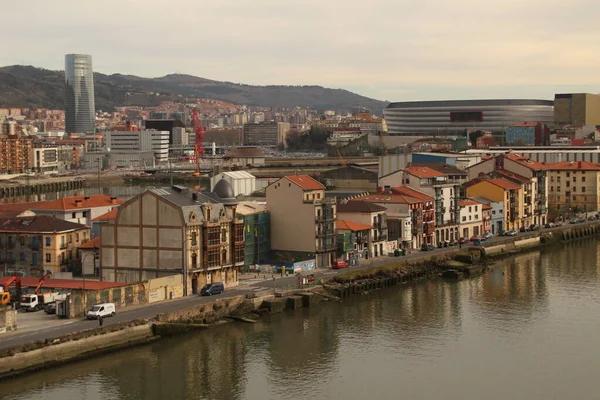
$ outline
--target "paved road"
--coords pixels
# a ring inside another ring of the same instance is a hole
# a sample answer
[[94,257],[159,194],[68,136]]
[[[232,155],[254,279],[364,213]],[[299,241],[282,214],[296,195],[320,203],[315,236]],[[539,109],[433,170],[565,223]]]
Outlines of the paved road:
[[[273,275],[260,273],[258,274],[246,274],[239,287],[235,289],[228,290],[223,294],[211,297],[193,296],[147,305],[132,307],[119,312],[113,317],[104,320],[104,325],[108,326],[114,324],[139,319],[146,319],[153,318],[158,314],[173,311],[192,306],[211,302],[218,298],[228,298],[246,294],[256,290],[275,288],[279,290],[296,287],[296,276],[282,277],[278,274]],[[98,327],[98,322],[94,320],[66,320],[63,324],[53,326],[45,329],[31,330],[23,332],[18,331],[2,334],[0,342],[0,349],[16,346],[57,337]],[[457,250],[456,247],[436,249],[429,252],[414,251],[410,254],[393,260],[413,260],[437,254],[442,254]],[[350,269],[352,270],[361,270],[370,268],[390,262],[391,258],[385,257],[368,260],[361,260],[361,265]],[[316,278],[330,277],[348,271],[344,270],[326,270],[315,273]],[[488,243],[495,244],[513,241],[516,237],[494,237]],[[562,228],[543,228],[542,232],[554,231]],[[578,227],[593,222],[586,222],[569,226]],[[516,238],[523,237],[531,233],[520,233]],[[463,248],[473,246],[470,244],[466,244]],[[277,277],[273,282],[272,276]]]

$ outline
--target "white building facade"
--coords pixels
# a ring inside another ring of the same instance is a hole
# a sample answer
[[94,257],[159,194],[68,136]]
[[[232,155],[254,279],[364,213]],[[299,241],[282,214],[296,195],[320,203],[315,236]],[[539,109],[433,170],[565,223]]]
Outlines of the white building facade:
[[164,162],[168,161],[169,149],[169,131],[145,130],[141,131],[110,131],[104,133],[104,142],[106,149],[110,151],[121,152],[153,151],[156,162]]

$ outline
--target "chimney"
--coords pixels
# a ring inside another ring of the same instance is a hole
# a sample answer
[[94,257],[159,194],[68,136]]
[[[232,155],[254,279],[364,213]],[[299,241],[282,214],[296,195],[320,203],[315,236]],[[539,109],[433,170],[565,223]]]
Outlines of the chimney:
[[89,196],[85,196],[84,199],[86,201],[90,200],[90,197]]
[[76,202],[75,203],[76,207],[80,208],[81,206],[82,208],[82,200],[78,199],[74,201]]
[[117,197],[112,196],[110,199],[112,205],[113,203],[113,205],[117,204]]

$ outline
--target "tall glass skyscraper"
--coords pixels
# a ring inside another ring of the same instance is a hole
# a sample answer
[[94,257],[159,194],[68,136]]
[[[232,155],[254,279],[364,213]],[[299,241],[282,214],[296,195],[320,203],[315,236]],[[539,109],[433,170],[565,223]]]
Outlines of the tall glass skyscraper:
[[65,59],[66,98],[65,107],[65,129],[67,133],[84,133],[95,132],[95,114],[94,87],[92,63],[92,58],[90,55],[76,54],[66,54]]

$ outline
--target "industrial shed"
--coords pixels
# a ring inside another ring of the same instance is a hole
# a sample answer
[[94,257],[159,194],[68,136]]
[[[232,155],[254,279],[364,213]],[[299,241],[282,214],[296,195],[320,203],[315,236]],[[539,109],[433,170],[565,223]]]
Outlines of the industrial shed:
[[240,195],[248,196],[255,192],[256,188],[256,178],[251,174],[245,171],[226,171],[211,177],[211,191],[217,183],[222,179],[226,180],[230,184],[233,189],[234,193],[236,197]]

